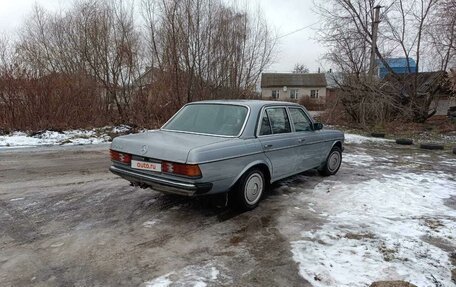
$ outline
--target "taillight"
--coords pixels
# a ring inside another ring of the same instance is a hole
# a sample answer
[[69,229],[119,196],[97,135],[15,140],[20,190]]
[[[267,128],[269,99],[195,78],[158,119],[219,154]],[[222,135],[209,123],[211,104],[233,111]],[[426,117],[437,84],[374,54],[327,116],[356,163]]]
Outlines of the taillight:
[[112,150],[110,150],[111,160],[113,161],[117,161],[126,164],[130,164],[132,158],[130,154],[123,153]]
[[201,171],[198,165],[190,164],[183,164],[167,162],[163,161],[162,164],[162,172],[174,174],[178,175],[182,175],[190,177],[201,177]]

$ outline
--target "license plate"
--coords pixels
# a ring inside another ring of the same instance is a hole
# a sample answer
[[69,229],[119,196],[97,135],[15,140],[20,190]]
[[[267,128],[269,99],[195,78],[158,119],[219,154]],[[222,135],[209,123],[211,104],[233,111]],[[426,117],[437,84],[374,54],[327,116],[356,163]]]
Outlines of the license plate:
[[161,172],[161,165],[160,163],[146,162],[142,161],[132,160],[131,163],[131,167],[135,169],[145,170],[152,171]]

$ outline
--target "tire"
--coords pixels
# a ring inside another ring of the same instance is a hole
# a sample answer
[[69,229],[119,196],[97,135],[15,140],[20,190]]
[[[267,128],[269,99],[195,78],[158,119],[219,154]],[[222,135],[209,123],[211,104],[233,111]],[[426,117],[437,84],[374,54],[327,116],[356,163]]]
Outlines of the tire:
[[383,138],[385,137],[385,133],[371,133],[371,135],[372,137]]
[[323,166],[323,167],[318,170],[320,174],[324,176],[328,176],[333,175],[337,173],[341,165],[342,159],[342,151],[340,147],[336,146],[334,146],[330,152]]
[[436,150],[443,150],[444,148],[444,146],[439,144],[434,144],[431,143],[427,144],[421,144],[420,147],[421,149]]
[[411,139],[396,139],[396,143],[400,145],[413,145],[413,140]]
[[243,175],[238,181],[230,193],[230,201],[235,209],[245,211],[252,210],[257,207],[266,188],[266,182],[264,174],[261,170],[256,168],[252,168]]

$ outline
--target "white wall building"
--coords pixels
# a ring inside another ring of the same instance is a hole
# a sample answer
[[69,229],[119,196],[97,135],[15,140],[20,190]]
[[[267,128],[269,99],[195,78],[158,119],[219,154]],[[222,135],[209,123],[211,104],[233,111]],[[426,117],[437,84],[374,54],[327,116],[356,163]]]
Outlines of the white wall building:
[[326,101],[327,91],[327,85],[326,78],[324,73],[308,73],[304,74],[286,73],[263,73],[261,80],[261,95],[263,99],[273,99],[290,101],[296,101],[306,97],[309,99],[324,103]]

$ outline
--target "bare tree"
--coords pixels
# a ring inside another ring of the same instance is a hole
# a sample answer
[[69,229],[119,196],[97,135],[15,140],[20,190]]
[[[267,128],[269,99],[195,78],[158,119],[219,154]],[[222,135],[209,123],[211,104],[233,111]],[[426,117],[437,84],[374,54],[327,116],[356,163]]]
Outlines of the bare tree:
[[[401,99],[395,103],[402,114],[417,122],[423,122],[436,112],[430,109],[430,104],[435,98],[435,94],[424,94],[420,93],[418,80],[422,62],[422,58],[425,51],[423,45],[426,41],[426,31],[431,25],[438,4],[438,0],[381,0],[382,9],[378,40],[375,51],[376,58],[388,71],[390,76],[396,84],[396,95]],[[372,81],[364,76],[370,66],[377,63],[369,63],[369,52],[373,43],[374,8],[380,3],[375,0],[345,0],[337,1],[316,2],[317,8],[324,20],[320,32],[321,39],[329,48],[330,52],[324,58],[338,67],[340,71],[355,77],[356,81],[351,80],[350,85],[356,84],[355,90],[359,89],[358,85],[368,87],[377,90],[383,85],[378,79]],[[389,65],[387,59],[392,56],[405,58],[408,66],[408,71],[413,74],[412,85],[407,85],[411,77],[402,77],[394,72]],[[413,57],[416,61],[416,70],[411,69],[409,59]]]
[[300,74],[309,73],[309,69],[303,64],[298,63],[296,64],[295,65],[293,69],[293,73]]
[[[77,0],[67,9],[56,12],[48,12],[37,4],[19,32],[19,40],[11,46],[8,54],[0,48],[0,60],[5,59],[13,69],[7,69],[0,83],[0,97],[11,101],[7,104],[17,107],[10,111],[21,115],[8,117],[8,125],[34,129],[51,125],[63,127],[86,123],[103,123],[135,121],[145,125],[156,126],[183,104],[190,101],[214,98],[244,98],[254,95],[257,83],[262,71],[271,61],[276,39],[260,13],[252,13],[234,6],[229,6],[220,0],[144,0],[140,2],[117,0]],[[135,17],[140,10],[143,18]],[[21,119],[21,124],[11,118]],[[73,116],[65,119],[65,114]],[[12,99],[19,102],[13,105]],[[2,65],[2,69],[10,66]]]
[[260,14],[251,14],[233,7],[227,6],[218,0],[178,0],[172,1],[142,0],[143,14],[145,21],[146,39],[150,61],[149,65],[155,67],[162,73],[167,73],[169,84],[173,89],[174,96],[165,97],[174,101],[173,105],[181,105],[182,103],[202,98],[215,98],[219,97],[230,98],[243,97],[253,92],[260,76],[265,67],[270,64],[275,44],[275,38]]
[[111,102],[122,119],[126,120],[126,109],[128,109],[134,79],[139,76],[140,56],[140,37],[139,32],[135,30],[133,8],[125,6],[122,1],[103,1],[90,0],[77,3],[67,11],[57,14],[52,14],[35,5],[32,15],[26,23],[21,34],[21,39],[18,49],[19,56],[26,65],[29,70],[35,71],[40,77],[51,73],[82,74],[95,79],[104,89],[106,96],[106,112],[112,111]]
[[432,60],[429,61],[429,64],[432,68],[445,71],[452,67],[456,67],[456,2],[452,0],[442,0],[437,3],[437,8],[433,13],[433,20],[427,28],[426,31],[426,44],[428,48],[426,52]]

